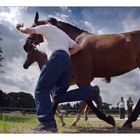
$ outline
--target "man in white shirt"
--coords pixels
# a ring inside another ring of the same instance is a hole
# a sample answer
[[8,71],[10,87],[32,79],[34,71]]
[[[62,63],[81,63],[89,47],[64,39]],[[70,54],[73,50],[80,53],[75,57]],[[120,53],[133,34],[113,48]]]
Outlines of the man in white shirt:
[[93,98],[94,94],[92,93],[93,89],[93,88],[88,85],[75,90],[70,90],[72,91],[67,92],[67,90],[69,86],[69,81],[71,77],[72,68],[70,56],[76,53],[83,48],[80,46],[74,41],[65,33],[54,25],[51,21],[47,21],[47,23],[48,24],[39,26],[32,28],[27,28],[20,24],[17,24],[16,28],[23,33],[28,34],[42,34],[45,39],[46,39],[47,43],[47,54],[49,59],[47,63],[43,66],[35,91],[35,99],[37,114],[38,119],[40,123],[34,130],[38,131],[42,131],[47,130],[47,131],[56,132],[57,128],[53,113],[51,100],[50,99],[50,92],[53,91],[53,96],[55,101],[59,103],[62,102],[76,101],[83,100],[93,100]]
[[120,119],[125,119],[125,105],[123,97],[121,97],[121,99],[118,103],[119,111],[120,115]]

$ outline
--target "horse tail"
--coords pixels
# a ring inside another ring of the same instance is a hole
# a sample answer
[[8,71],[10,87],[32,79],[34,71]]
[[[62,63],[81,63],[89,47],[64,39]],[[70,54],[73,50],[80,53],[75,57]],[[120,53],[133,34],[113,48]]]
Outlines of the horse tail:
[[111,77],[106,77],[102,80],[106,82],[104,83],[110,83],[111,81]]

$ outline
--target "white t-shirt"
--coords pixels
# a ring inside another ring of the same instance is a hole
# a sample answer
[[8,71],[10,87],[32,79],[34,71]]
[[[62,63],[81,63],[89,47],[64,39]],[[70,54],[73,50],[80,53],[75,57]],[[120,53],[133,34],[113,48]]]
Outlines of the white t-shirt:
[[125,103],[121,101],[119,103],[119,108],[125,108]]
[[70,56],[69,49],[70,48],[72,48],[76,42],[70,38],[67,34],[55,26],[50,24],[48,24],[44,25],[38,26],[34,28],[36,33],[38,34],[42,34],[45,39],[46,39],[47,43],[47,50],[46,48],[48,58],[50,58],[50,57],[52,54],[53,53],[58,50],[62,50],[66,51]]

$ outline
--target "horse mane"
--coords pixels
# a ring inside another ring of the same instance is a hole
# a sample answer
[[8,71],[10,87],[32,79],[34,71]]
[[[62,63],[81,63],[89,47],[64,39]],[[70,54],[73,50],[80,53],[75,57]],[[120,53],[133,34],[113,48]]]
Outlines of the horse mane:
[[[88,32],[75,26],[69,23],[61,21],[57,21],[57,26],[60,28],[64,26],[68,28],[73,28],[71,29],[75,30],[80,33],[84,32]],[[33,27],[41,25],[44,25],[46,22],[46,20],[39,20],[41,21],[37,21],[37,25],[35,22],[32,26]],[[52,16],[52,18],[53,18],[53,17]]]
[[65,22],[59,21],[58,22],[58,27],[63,25],[68,27],[69,28],[74,28],[72,29],[77,30],[77,32],[83,33],[81,32],[88,32],[75,26],[71,24]]

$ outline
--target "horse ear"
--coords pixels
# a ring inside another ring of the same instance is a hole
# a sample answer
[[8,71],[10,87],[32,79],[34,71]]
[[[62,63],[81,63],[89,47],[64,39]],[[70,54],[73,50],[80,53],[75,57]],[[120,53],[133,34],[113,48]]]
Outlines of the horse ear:
[[39,16],[38,12],[36,12],[34,20],[34,23],[37,23],[39,18]]

